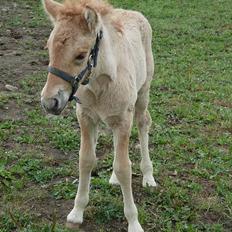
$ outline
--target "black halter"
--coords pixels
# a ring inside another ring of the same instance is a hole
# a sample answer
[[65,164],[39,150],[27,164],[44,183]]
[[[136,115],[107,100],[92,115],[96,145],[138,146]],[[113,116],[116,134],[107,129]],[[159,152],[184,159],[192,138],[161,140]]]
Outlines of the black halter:
[[72,92],[70,96],[69,101],[75,100],[76,102],[80,103],[79,99],[75,96],[74,96],[79,86],[79,82],[80,83],[83,85],[87,85],[89,82],[89,76],[90,76],[92,72],[92,68],[95,68],[97,64],[97,60],[99,51],[99,48],[100,42],[103,36],[103,34],[102,29],[97,36],[95,44],[90,53],[88,59],[86,67],[78,74],[74,76],[71,75],[63,71],[51,66],[48,66],[48,72],[70,83],[72,87]]

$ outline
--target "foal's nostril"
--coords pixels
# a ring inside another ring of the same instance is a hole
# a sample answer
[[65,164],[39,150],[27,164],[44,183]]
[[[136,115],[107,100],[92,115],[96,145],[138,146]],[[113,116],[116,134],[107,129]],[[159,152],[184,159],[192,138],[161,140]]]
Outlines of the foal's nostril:
[[44,108],[47,113],[58,115],[61,113],[65,106],[67,102],[67,101],[64,97],[64,96],[60,94],[59,96],[58,94],[50,98],[41,97],[41,104],[43,108]]
[[43,99],[42,97],[41,101],[42,105],[46,111],[53,113],[54,112],[58,111],[60,107],[60,103],[58,98]]
[[59,105],[59,103],[58,99],[55,98],[53,99],[54,103],[54,107],[52,108],[57,109],[58,109]]
[[59,108],[59,100],[56,98],[52,98],[50,101],[50,109],[54,111],[57,111]]

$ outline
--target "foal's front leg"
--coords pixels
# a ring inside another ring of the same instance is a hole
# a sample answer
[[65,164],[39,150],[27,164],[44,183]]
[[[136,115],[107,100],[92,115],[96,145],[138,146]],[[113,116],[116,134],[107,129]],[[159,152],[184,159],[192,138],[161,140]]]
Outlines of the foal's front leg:
[[114,134],[115,150],[115,157],[113,166],[115,175],[121,187],[123,195],[124,207],[124,213],[129,225],[128,228],[128,232],[144,232],[138,220],[138,212],[134,202],[132,191],[132,179],[131,162],[129,158],[128,151],[129,140],[132,121],[132,115],[128,115],[128,118],[120,124],[121,125],[113,130]]
[[81,129],[81,145],[79,155],[79,184],[77,194],[75,200],[74,207],[67,217],[68,226],[74,226],[71,224],[81,224],[83,221],[83,212],[89,201],[89,187],[90,183],[91,173],[96,161],[95,149],[96,145],[97,129],[97,125],[94,124],[91,119],[86,116],[78,115],[78,117]]

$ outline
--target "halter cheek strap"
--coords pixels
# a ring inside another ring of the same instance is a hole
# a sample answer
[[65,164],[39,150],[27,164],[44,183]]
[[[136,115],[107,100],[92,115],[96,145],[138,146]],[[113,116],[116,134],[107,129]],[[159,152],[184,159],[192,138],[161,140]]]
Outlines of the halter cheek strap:
[[74,96],[77,91],[80,82],[83,85],[87,85],[89,82],[89,76],[90,76],[92,72],[92,68],[95,68],[97,65],[97,61],[99,50],[100,42],[103,36],[103,34],[102,29],[97,35],[97,36],[94,47],[92,48],[88,58],[87,64],[85,68],[78,74],[74,76],[71,75],[61,70],[51,66],[48,66],[48,72],[53,74],[54,75],[71,84],[72,88],[72,92],[69,98],[69,101],[75,100],[76,102],[80,103],[79,99],[75,96]]

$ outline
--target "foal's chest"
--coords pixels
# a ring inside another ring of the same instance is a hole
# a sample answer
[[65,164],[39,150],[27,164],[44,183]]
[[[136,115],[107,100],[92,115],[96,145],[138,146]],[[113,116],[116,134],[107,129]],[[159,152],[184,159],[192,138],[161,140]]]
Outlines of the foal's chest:
[[108,123],[106,118],[113,118],[117,121],[126,113],[124,112],[133,111],[134,107],[137,97],[137,92],[135,86],[126,80],[123,85],[121,82],[113,83],[108,81],[103,84],[102,85],[98,83],[94,83],[94,85],[84,86],[78,90],[77,95],[82,103],[78,107],[79,109],[89,115],[94,121],[99,120]]

